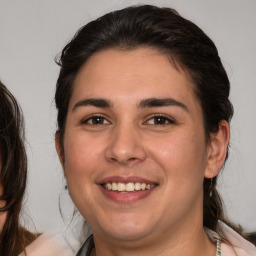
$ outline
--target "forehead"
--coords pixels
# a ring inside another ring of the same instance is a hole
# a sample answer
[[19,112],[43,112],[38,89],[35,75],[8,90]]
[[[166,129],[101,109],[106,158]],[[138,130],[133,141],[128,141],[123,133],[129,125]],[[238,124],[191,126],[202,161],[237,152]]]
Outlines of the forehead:
[[178,69],[173,65],[168,56],[150,48],[141,48],[127,51],[111,50],[105,50],[94,54],[84,65],[79,72],[74,83],[73,93],[71,99],[71,106],[73,101],[83,97],[97,97],[99,96],[109,98],[127,98],[129,94],[133,100],[140,97],[146,98],[154,96],[157,97],[165,97],[168,95],[183,100],[190,98],[196,100],[194,93],[194,86],[186,73],[182,69]]

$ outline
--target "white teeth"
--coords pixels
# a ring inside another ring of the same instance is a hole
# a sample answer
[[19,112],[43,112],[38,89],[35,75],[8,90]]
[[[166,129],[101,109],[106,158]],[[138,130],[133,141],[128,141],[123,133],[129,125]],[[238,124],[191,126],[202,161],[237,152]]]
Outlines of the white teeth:
[[136,182],[135,185],[135,190],[141,190],[141,183]]
[[126,187],[125,183],[118,183],[117,185],[117,189],[119,192],[126,191]]
[[134,191],[134,186],[135,188],[134,183],[127,183],[126,186],[126,191]]
[[117,184],[118,183],[114,182],[112,184],[112,190],[116,191],[117,189]]
[[141,184],[141,189],[144,190],[146,189],[146,184],[144,183]]
[[107,183],[106,186],[107,189],[110,190],[112,189],[112,185],[109,183]]
[[148,190],[154,187],[154,185],[143,183],[136,182],[136,183],[131,182],[127,183],[115,182],[111,182],[113,183],[106,183],[104,186],[105,189],[114,191],[125,192],[130,192],[142,190]]

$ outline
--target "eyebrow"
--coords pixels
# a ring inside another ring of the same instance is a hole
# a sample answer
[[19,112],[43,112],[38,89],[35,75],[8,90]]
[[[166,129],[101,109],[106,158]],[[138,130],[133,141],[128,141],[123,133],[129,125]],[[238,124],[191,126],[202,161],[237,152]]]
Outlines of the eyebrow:
[[74,107],[73,106],[73,111],[79,107],[92,106],[100,108],[108,108],[112,107],[112,105],[110,101],[106,99],[100,98],[87,98],[89,99],[84,99],[76,103]]
[[[174,106],[179,107],[183,109],[188,112],[188,109],[186,105],[172,98],[147,98],[149,99],[145,99],[141,100],[138,106],[140,108],[160,107],[170,106]],[[73,111],[80,107],[92,106],[100,108],[109,108],[113,107],[113,105],[109,100],[102,98],[87,98],[89,99],[84,99],[76,103],[74,107],[73,106]]]
[[139,105],[139,108],[158,107],[173,106],[179,107],[183,109],[188,112],[188,107],[183,103],[172,98],[149,98],[141,101]]

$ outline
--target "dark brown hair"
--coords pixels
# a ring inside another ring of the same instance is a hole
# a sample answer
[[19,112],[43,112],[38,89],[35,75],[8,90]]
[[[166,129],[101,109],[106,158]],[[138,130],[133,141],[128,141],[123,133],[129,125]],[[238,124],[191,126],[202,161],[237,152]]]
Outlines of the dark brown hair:
[[23,197],[25,192],[27,176],[27,159],[24,144],[24,136],[23,119],[20,107],[14,97],[0,81],[0,151],[2,163],[2,167],[0,171],[0,185],[3,189],[3,192],[0,196],[0,200],[5,201],[5,207],[0,208],[0,212],[7,212],[7,217],[1,233],[0,234],[0,255],[7,256],[15,256],[22,252],[26,245],[30,243],[35,238],[33,234],[32,234],[20,226],[19,220]]
[[[65,132],[65,126],[68,108],[74,81],[80,69],[87,60],[96,52],[107,49],[130,50],[140,47],[149,47],[155,49],[168,56],[173,65],[178,69],[183,69],[193,82],[195,86],[194,90],[202,107],[206,141],[209,139],[211,133],[216,133],[219,129],[219,124],[221,120],[225,120],[230,123],[233,113],[233,107],[229,100],[230,84],[214,43],[200,28],[190,21],[180,16],[175,10],[168,8],[161,8],[149,5],[141,5],[127,8],[109,13],[89,23],[80,29],[69,43],[64,48],[57,62],[61,67],[56,89],[55,99],[58,112],[58,132],[60,135],[61,146],[64,154],[63,139]],[[224,220],[222,203],[216,188],[216,177],[213,180],[205,179],[204,184],[204,201],[203,216],[204,226],[216,230],[217,220]]]
[[253,232],[245,234],[247,235],[247,239],[255,245],[256,245],[256,232]]

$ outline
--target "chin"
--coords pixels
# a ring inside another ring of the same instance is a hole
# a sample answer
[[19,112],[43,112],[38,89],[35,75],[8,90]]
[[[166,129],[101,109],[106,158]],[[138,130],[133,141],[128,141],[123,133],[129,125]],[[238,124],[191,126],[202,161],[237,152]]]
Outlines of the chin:
[[129,220],[125,219],[121,221],[113,223],[109,222],[109,225],[105,226],[105,225],[101,227],[101,231],[100,232],[105,234],[107,237],[111,237],[116,240],[123,241],[128,241],[126,242],[132,241],[139,240],[145,237],[149,234],[150,234],[150,230],[152,230],[149,225],[150,222],[145,222],[143,223],[139,221]]
[[109,237],[111,237],[116,240],[129,242],[130,241],[137,241],[147,236],[148,232],[145,230],[138,230],[133,228],[133,229],[118,230],[108,233]]

